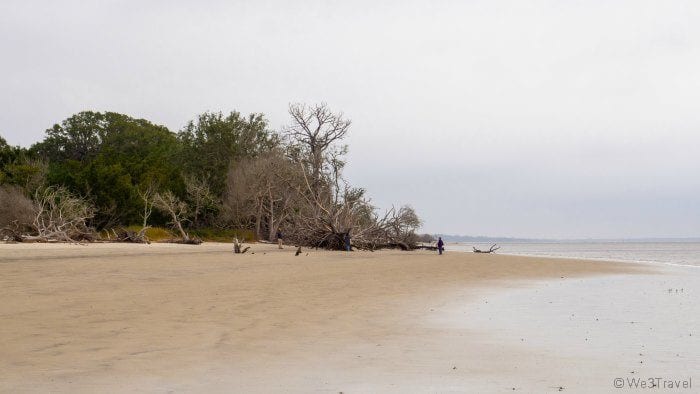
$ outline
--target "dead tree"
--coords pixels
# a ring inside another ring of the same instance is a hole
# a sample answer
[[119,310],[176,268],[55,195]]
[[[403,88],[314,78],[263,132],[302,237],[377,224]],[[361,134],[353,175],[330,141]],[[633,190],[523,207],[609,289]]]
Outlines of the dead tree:
[[330,196],[331,189],[327,188],[323,193],[317,193],[313,187],[313,180],[302,170],[303,180],[303,185],[296,185],[298,194],[301,200],[299,209],[295,211],[292,221],[294,225],[294,233],[291,239],[297,243],[316,247],[343,250],[345,234],[353,231],[358,211],[362,208],[364,190],[359,189],[355,190],[346,188],[342,196]]
[[389,246],[408,249],[415,244],[413,230],[421,224],[412,208],[391,209],[381,219],[376,213],[376,208],[371,205],[366,197],[364,189],[350,187],[341,175],[345,164],[343,157],[347,152],[347,146],[341,144],[352,122],[344,117],[342,113],[333,113],[325,103],[312,106],[293,104],[288,108],[293,122],[282,132],[291,142],[290,156],[301,163],[303,182],[296,185],[300,203],[300,208],[296,210],[292,221],[296,232],[297,242],[305,245],[335,249],[343,249],[345,235],[350,234],[352,246],[362,249],[370,249]]
[[414,248],[416,241],[415,230],[422,223],[411,207],[405,206],[397,210],[393,208],[386,212],[383,217],[378,217],[376,210],[365,197],[365,190],[344,185],[342,189],[335,186],[342,178],[335,178],[330,182],[333,187],[326,189],[326,193],[334,193],[334,196],[318,195],[312,191],[311,180],[304,174],[304,189],[300,190],[299,194],[304,202],[293,218],[295,232],[293,240],[300,244],[339,250],[344,249],[345,235],[350,234],[352,247],[371,250],[387,247],[396,247],[406,250]]
[[390,245],[395,244],[402,249],[406,250],[415,248],[418,238],[414,231],[420,227],[422,223],[412,207],[408,206],[403,206],[396,210],[393,206],[380,223],[380,227],[384,229],[386,235],[387,241]]
[[215,206],[217,206],[217,199],[211,189],[206,179],[198,178],[192,175],[185,175],[184,179],[188,200],[190,202],[194,227],[199,226],[199,220],[202,213]]
[[142,227],[144,230],[147,226],[148,220],[152,213],[154,206],[154,199],[157,192],[157,186],[155,182],[151,182],[145,187],[141,187],[137,188],[138,193],[144,205],[143,212],[141,213],[142,221]]
[[36,235],[23,236],[23,241],[30,242],[38,242],[61,241],[65,242],[90,241],[94,239],[94,231],[87,226],[87,221],[95,215],[95,208],[83,198],[73,195],[65,187],[49,187],[40,192],[38,190],[35,196],[36,213],[32,225]]
[[192,239],[184,229],[183,224],[187,219],[188,208],[187,204],[179,199],[171,191],[167,191],[164,193],[156,193],[154,197],[154,206],[170,216],[171,220],[170,222],[173,226],[180,234],[182,239],[181,243],[192,244],[198,244],[202,241],[198,239]]
[[501,248],[496,246],[498,245],[497,244],[493,244],[488,250],[481,250],[474,247],[473,248],[473,252],[476,253],[493,253],[499,249]]
[[292,123],[283,132],[288,138],[292,140],[301,151],[301,158],[310,170],[311,182],[314,191],[321,192],[323,185],[322,179],[324,170],[329,161],[327,154],[336,151],[338,157],[348,151],[344,145],[337,149],[332,149],[332,145],[344,138],[351,124],[350,120],[344,118],[343,113],[333,113],[325,103],[310,106],[298,103],[289,105],[289,113],[292,118]]
[[263,239],[262,234],[263,215],[265,194],[263,189],[259,187],[260,174],[258,169],[260,166],[255,159],[243,159],[232,164],[229,170],[227,180],[227,191],[224,200],[224,211],[229,221],[234,226],[240,228],[249,228],[253,230],[257,239]]
[[224,205],[231,216],[237,220],[239,226],[252,228],[255,232],[258,239],[274,240],[275,235],[281,224],[289,218],[292,211],[298,208],[298,196],[295,187],[289,185],[298,185],[301,178],[299,168],[286,157],[281,151],[274,150],[255,158],[244,159],[235,163],[230,170],[227,183],[228,187]]
[[311,106],[293,104],[288,107],[293,123],[283,131],[288,143],[284,152],[275,150],[259,157],[235,163],[229,173],[228,187],[225,206],[227,213],[245,227],[254,229],[259,239],[268,238],[272,240],[280,224],[284,223],[285,239],[297,245],[340,250],[344,249],[345,238],[349,233],[352,247],[363,249],[372,249],[386,247],[412,248],[415,243],[414,231],[421,222],[410,207],[389,210],[382,218],[377,215],[377,211],[365,196],[365,189],[350,187],[341,175],[344,165],[343,155],[347,152],[347,147],[340,144],[348,131],[351,122],[343,118],[343,114],[331,112],[325,104]]

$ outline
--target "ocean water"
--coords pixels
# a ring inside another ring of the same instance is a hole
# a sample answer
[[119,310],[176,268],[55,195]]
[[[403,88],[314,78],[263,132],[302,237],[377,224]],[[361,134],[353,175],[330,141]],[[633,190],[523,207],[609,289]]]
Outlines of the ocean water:
[[[700,267],[700,242],[633,242],[629,241],[587,242],[546,242],[540,243],[518,242],[511,242],[497,243],[501,248],[496,253],[505,254],[546,257],[555,257],[634,262],[638,262]],[[488,250],[492,244],[474,243],[449,243],[445,249],[450,250],[472,252],[472,247]]]

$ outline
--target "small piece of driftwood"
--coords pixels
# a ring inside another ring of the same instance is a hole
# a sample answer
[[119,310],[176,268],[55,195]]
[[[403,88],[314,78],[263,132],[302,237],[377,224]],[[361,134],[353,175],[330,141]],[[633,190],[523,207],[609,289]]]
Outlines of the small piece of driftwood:
[[501,248],[496,245],[498,244],[495,244],[488,249],[490,250],[481,250],[474,247],[473,248],[473,252],[476,253],[492,253]]

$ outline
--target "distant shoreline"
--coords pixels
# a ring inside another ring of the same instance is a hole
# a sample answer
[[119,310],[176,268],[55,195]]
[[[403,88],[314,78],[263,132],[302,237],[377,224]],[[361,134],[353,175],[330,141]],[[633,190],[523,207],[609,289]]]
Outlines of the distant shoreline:
[[658,241],[650,242],[620,242],[614,241],[598,242],[497,242],[469,242],[447,243],[447,250],[466,252],[471,252],[473,246],[479,248],[485,245],[496,244],[500,246],[498,253],[503,255],[524,256],[547,258],[557,258],[580,259],[594,261],[606,261],[684,267],[700,268],[700,242],[662,242]]
[[442,237],[445,242],[457,243],[474,242],[479,242],[486,243],[490,242],[509,243],[650,243],[657,242],[680,243],[691,243],[700,242],[700,238],[693,237],[681,238],[585,238],[563,239],[548,239],[528,238],[486,237],[456,236],[450,235],[436,234],[435,237]]

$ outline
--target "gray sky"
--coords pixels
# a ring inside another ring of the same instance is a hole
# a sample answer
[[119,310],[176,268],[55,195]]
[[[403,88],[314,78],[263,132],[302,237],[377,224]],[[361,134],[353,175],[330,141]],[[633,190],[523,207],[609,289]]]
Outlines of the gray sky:
[[0,134],[11,143],[27,146],[43,138],[44,129],[80,110],[117,111],[163,124],[176,131],[196,114],[208,110],[264,112],[275,129],[287,123],[287,103],[324,101],[353,120],[347,176],[354,185],[366,187],[377,206],[411,203],[425,220],[424,230],[431,232],[530,237],[700,237],[700,22],[700,4],[696,1],[411,1],[381,2],[298,1],[294,2],[176,1],[4,1],[0,4]]

